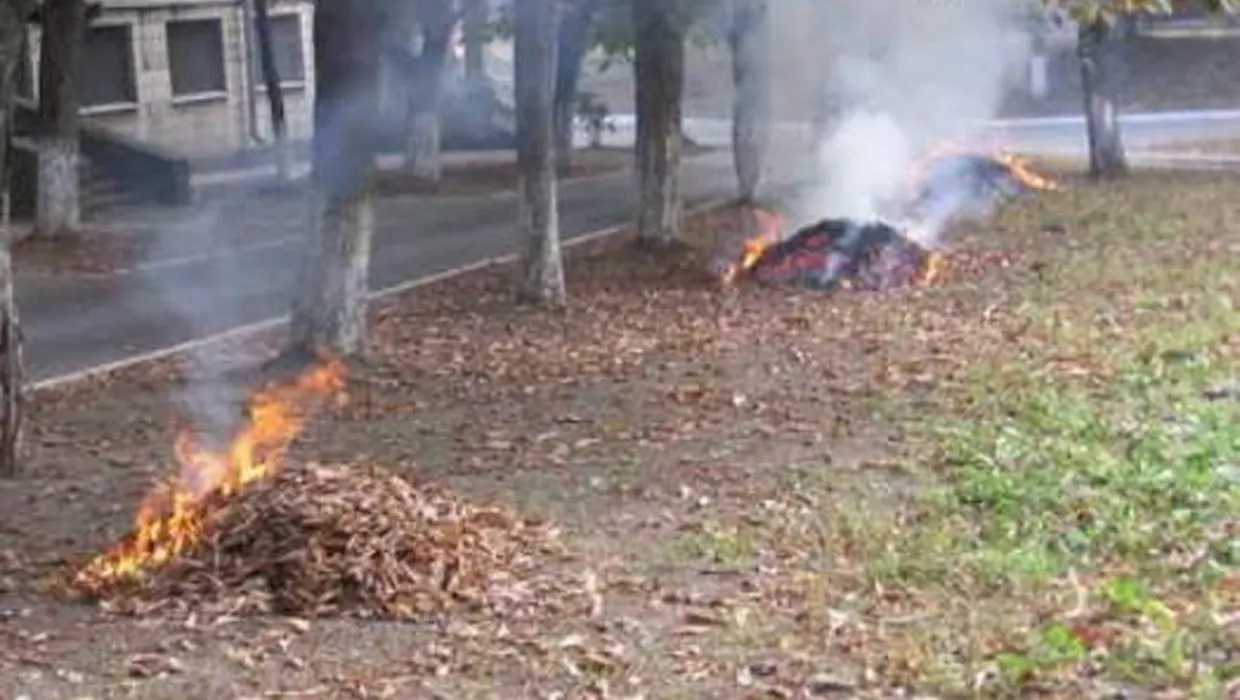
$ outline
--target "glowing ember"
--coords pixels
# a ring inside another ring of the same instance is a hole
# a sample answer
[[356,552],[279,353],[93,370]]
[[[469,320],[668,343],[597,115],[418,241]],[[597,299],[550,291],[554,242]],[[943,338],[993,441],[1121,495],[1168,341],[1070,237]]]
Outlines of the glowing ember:
[[94,590],[121,579],[135,577],[145,570],[165,563],[184,552],[201,538],[212,504],[228,498],[248,484],[278,471],[289,446],[313,411],[326,399],[341,395],[344,387],[344,364],[338,361],[331,361],[316,366],[290,381],[271,383],[249,399],[247,420],[225,447],[213,450],[203,445],[194,433],[184,432],[176,438],[175,453],[181,471],[175,479],[160,484],[145,497],[138,510],[133,531],[115,547],[93,560],[77,574],[76,583],[82,588]]

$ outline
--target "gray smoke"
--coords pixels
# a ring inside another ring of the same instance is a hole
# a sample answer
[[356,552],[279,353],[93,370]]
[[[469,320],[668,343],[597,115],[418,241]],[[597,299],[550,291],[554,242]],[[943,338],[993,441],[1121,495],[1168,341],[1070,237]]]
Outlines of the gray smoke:
[[[902,194],[910,168],[930,146],[947,141],[969,141],[979,135],[979,124],[996,116],[1006,93],[1027,69],[1031,46],[1025,7],[1011,0],[835,0],[810,6],[774,0],[777,33],[789,39],[777,42],[777,64],[803,66],[792,72],[804,93],[820,103],[813,106],[831,116],[815,139],[816,182],[795,205],[793,218],[804,219],[843,216],[865,219],[892,217],[891,203]],[[783,84],[777,90],[786,95],[795,88]]]
[[[268,193],[269,180],[228,185],[227,190],[210,193],[162,231],[158,242],[148,251],[151,261],[173,261],[169,266],[153,268],[143,275],[144,292],[159,297],[161,316],[171,317],[187,336],[197,338],[209,336],[253,320],[257,295],[272,289],[284,291],[275,278],[288,277],[272,266],[295,268],[300,262],[300,248],[293,243],[278,249],[270,245],[284,236],[304,233],[309,222],[305,205],[297,195]],[[226,438],[241,418],[247,386],[224,378],[229,371],[260,358],[222,353],[220,347],[196,346],[184,353],[185,384],[174,398],[181,414],[209,437]],[[269,229],[275,225],[286,232],[274,237]],[[284,308],[271,308],[277,314]]]

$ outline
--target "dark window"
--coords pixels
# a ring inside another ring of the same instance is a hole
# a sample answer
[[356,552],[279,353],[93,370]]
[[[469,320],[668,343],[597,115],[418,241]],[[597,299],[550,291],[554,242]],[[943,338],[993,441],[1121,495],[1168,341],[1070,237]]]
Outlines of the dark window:
[[281,82],[302,82],[305,78],[300,15],[277,15],[270,18],[273,51],[277,73]]
[[137,99],[134,73],[131,30],[128,25],[94,26],[87,31],[81,59],[80,76],[77,86],[80,104],[85,107],[123,103],[135,103]]
[[169,67],[173,95],[178,96],[225,92],[226,86],[221,24],[218,19],[168,22],[166,26]]

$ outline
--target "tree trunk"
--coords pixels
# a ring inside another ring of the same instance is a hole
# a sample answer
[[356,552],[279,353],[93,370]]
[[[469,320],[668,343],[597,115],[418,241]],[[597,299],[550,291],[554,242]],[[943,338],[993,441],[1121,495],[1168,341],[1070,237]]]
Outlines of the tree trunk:
[[423,38],[421,54],[414,63],[413,89],[410,93],[406,150],[406,168],[414,177],[430,182],[439,182],[442,173],[440,100],[445,66],[455,23],[451,2],[435,6],[442,9],[433,17],[421,17]]
[[315,8],[314,39],[315,85],[312,196],[314,222],[304,255],[301,273],[292,307],[289,351],[296,353],[345,355],[360,352],[365,336],[370,246],[373,229],[373,171],[376,146],[374,122],[377,106],[379,26],[365,0],[318,0]]
[[733,0],[734,4],[729,39],[732,58],[734,93],[732,142],[734,161],[741,200],[754,203],[763,176],[770,138],[770,123],[771,91],[769,24],[767,0]]
[[600,0],[578,0],[564,9],[557,33],[557,54],[555,76],[553,118],[555,134],[555,149],[556,167],[559,173],[566,174],[571,170],[573,150],[574,118],[583,59],[590,43],[590,32],[600,7]]
[[278,178],[283,181],[291,178],[291,156],[288,145],[286,113],[280,77],[276,66],[271,31],[268,0],[255,0],[255,27],[259,50],[260,63],[269,106],[272,129],[274,154],[276,162]]
[[633,0],[635,39],[635,97],[637,117],[636,151],[639,192],[638,232],[640,241],[644,246],[662,247],[680,240],[683,217],[683,205],[681,193],[682,117],[681,101],[684,77],[685,47],[683,30],[678,24],[675,6],[666,0]]
[[19,474],[23,415],[23,367],[20,328],[14,292],[12,262],[10,253],[11,235],[9,212],[10,163],[8,157],[10,147],[18,62],[24,59],[26,20],[34,4],[25,0],[11,0],[0,5],[0,184],[3,188],[3,229],[0,233],[0,476],[13,477]]
[[1112,52],[1115,48],[1116,30],[1101,20],[1090,24],[1081,25],[1078,36],[1078,54],[1080,63],[1091,177],[1113,177],[1123,175],[1128,169],[1118,118],[1116,87],[1114,83]]
[[46,237],[71,233],[80,226],[80,196],[78,107],[75,86],[86,24],[86,0],[46,0],[41,8],[42,36],[39,77],[39,103],[40,121],[37,139],[37,166],[35,235]]
[[487,85],[488,80],[485,67],[484,53],[487,40],[487,29],[489,9],[487,0],[467,0],[463,19],[464,67],[466,84],[471,88]]
[[554,168],[553,129],[553,106],[556,63],[556,0],[516,0],[515,8],[514,67],[517,153],[520,200],[518,217],[521,236],[526,242],[518,294],[519,299],[549,306],[562,306],[567,302],[558,223],[557,185]]

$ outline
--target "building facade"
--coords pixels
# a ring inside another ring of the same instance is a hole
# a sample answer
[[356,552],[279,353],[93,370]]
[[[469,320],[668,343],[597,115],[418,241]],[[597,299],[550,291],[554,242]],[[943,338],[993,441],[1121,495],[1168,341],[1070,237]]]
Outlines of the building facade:
[[[258,64],[251,11],[245,0],[103,0],[101,13],[87,30],[77,85],[83,122],[166,148],[191,159],[226,156],[269,141],[271,134],[268,104]],[[270,10],[275,60],[283,89],[290,137],[297,140],[310,137],[313,81],[312,48],[312,3],[307,0],[274,1]],[[36,92],[39,38],[37,29],[32,31],[30,57],[22,67],[21,94],[33,98]]]

